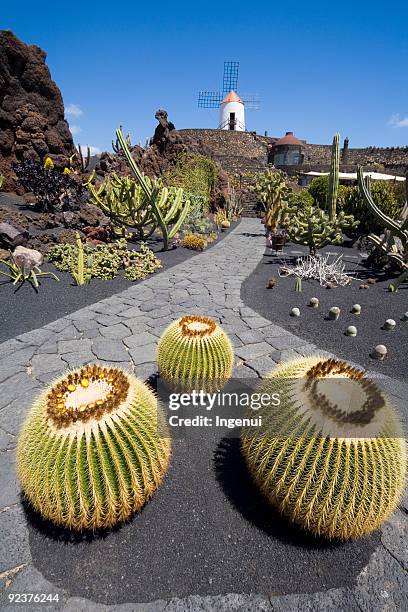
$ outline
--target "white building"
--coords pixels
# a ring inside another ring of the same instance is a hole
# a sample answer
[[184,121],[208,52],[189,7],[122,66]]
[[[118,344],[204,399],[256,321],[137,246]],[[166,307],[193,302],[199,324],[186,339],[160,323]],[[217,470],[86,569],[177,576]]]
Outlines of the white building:
[[219,129],[239,131],[245,131],[245,109],[244,104],[237,94],[232,89],[227,96],[223,100],[220,105],[220,112]]

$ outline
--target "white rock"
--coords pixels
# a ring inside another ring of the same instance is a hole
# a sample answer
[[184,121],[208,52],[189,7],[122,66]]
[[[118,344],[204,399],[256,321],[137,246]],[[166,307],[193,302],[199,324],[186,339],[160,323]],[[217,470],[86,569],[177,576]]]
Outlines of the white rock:
[[361,312],[361,305],[359,304],[354,304],[351,310],[352,313],[355,314],[360,314]]
[[355,337],[357,334],[357,328],[354,326],[352,325],[347,327],[346,334],[348,336]]
[[300,309],[296,307],[295,307],[293,308],[292,309],[290,315],[294,317],[299,317],[300,315]]
[[31,271],[35,267],[39,267],[43,264],[44,258],[42,254],[38,250],[27,248],[23,246],[17,246],[13,252],[13,257],[15,261],[20,268],[23,268],[27,271]]
[[316,297],[312,297],[309,302],[309,305],[314,308],[318,308],[319,306],[319,299]]

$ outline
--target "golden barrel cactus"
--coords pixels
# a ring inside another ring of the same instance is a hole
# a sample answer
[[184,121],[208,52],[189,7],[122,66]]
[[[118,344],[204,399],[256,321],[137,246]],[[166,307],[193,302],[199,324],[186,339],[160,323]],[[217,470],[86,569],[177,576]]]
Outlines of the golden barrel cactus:
[[357,538],[373,531],[395,510],[405,487],[407,460],[407,450],[403,430],[393,408],[377,386],[359,370],[342,361],[316,356],[295,360],[277,367],[261,385],[261,393],[279,394],[280,405],[273,405],[276,401],[261,409],[262,429],[248,428],[242,430],[241,447],[249,471],[265,496],[289,519],[318,536],[342,540]]
[[144,505],[160,484],[169,464],[170,452],[170,440],[156,396],[145,384],[120,368],[88,365],[72,371],[59,379],[37,399],[27,417],[19,436],[17,452],[18,474],[25,495],[31,505],[44,517],[59,525],[76,530],[108,528],[127,519]]
[[234,358],[232,345],[226,334],[214,320],[206,316],[186,315],[171,324],[164,332],[158,344],[157,357],[158,370],[161,377],[170,384],[184,389],[201,388],[208,389],[223,385],[231,376]]

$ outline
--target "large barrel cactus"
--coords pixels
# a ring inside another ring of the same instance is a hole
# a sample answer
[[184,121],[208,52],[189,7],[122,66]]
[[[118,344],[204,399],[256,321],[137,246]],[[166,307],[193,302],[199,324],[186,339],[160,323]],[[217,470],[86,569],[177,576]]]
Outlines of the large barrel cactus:
[[72,371],[58,380],[36,400],[26,419],[19,437],[17,453],[19,478],[26,497],[31,505],[44,517],[62,526],[77,530],[107,528],[125,520],[142,507],[159,485],[167,469],[170,455],[170,439],[156,397],[147,386],[132,375],[118,368],[89,365]]
[[208,389],[223,385],[231,376],[234,358],[231,342],[219,325],[209,317],[193,315],[186,315],[171,324],[164,332],[158,344],[157,360],[160,376],[170,384],[184,389],[201,388]]
[[377,529],[396,507],[403,492],[406,477],[407,449],[401,425],[392,407],[376,385],[359,370],[344,362],[315,356],[296,360],[279,366],[261,383],[261,392],[280,395],[280,406],[272,406],[276,401],[261,409],[262,429],[244,428],[242,432],[242,451],[253,478],[269,501],[294,522],[318,536],[342,540],[357,538]]

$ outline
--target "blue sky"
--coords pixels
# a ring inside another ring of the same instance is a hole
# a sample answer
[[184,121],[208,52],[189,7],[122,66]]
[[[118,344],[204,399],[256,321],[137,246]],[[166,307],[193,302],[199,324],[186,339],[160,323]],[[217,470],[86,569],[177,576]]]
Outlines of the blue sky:
[[258,92],[261,98],[261,110],[247,112],[247,129],[279,136],[289,129],[308,142],[330,143],[335,130],[350,138],[350,146],[408,146],[408,3],[398,0],[376,6],[375,1],[311,2],[253,2],[174,2],[142,3],[99,0],[93,3],[23,2],[3,5],[0,17],[0,28],[13,30],[23,41],[41,46],[47,53],[47,64],[62,93],[76,141],[104,150],[109,149],[115,127],[121,124],[131,133],[133,142],[144,142],[154,131],[156,109],[165,108],[177,128],[217,126],[218,110],[197,109],[197,94],[200,89],[214,90],[220,87],[224,60],[240,61],[239,92]]

